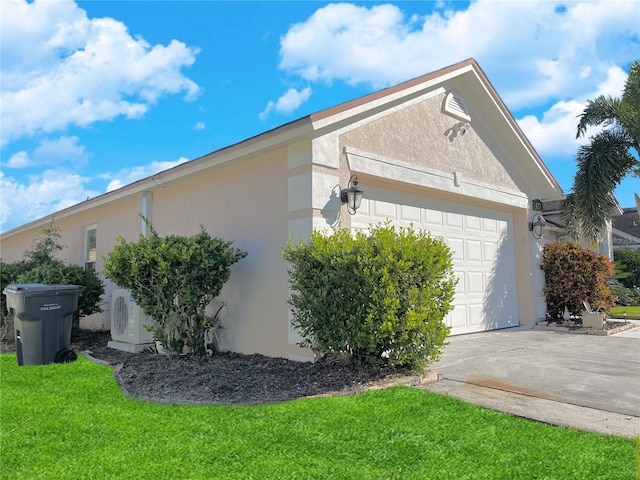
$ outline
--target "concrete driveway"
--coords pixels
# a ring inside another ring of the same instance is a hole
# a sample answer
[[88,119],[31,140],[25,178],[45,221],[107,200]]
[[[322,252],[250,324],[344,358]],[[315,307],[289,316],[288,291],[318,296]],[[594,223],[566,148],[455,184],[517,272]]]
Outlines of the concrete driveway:
[[601,336],[538,330],[522,327],[491,332],[451,337],[440,360],[430,368],[442,376],[440,381],[426,385],[426,389],[451,396],[489,408],[553,424],[632,437],[640,434],[640,323],[636,328],[611,336]]

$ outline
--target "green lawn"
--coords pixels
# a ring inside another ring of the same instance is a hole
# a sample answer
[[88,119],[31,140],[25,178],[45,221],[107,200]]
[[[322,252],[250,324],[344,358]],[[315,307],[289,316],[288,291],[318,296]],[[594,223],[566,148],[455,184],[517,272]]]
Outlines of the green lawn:
[[624,318],[624,312],[628,313],[627,314],[627,319],[640,319],[640,306],[623,306],[619,307],[613,307],[609,313],[609,316],[615,318]]
[[517,418],[472,406],[448,397],[405,387],[346,397],[303,399],[275,405],[245,407],[156,405],[123,397],[108,369],[81,358],[73,364],[17,367],[15,355],[0,355],[1,479],[34,479],[350,479],[634,479],[636,472],[634,440],[554,427]]

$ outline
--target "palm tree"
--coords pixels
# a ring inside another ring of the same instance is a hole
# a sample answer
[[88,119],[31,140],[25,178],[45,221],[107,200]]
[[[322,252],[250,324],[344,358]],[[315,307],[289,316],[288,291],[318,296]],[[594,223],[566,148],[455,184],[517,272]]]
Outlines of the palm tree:
[[568,194],[562,206],[562,218],[570,235],[577,239],[582,238],[592,243],[598,242],[606,232],[608,220],[617,214],[619,207],[613,193],[618,184],[628,175],[640,177],[640,161],[638,157],[640,150],[640,62],[636,60],[631,66],[622,97],[601,96],[592,101],[588,101],[578,123],[576,139],[585,135],[588,126],[601,126],[605,128],[590,138],[590,143],[579,148],[577,155],[578,169],[574,179],[573,193]]

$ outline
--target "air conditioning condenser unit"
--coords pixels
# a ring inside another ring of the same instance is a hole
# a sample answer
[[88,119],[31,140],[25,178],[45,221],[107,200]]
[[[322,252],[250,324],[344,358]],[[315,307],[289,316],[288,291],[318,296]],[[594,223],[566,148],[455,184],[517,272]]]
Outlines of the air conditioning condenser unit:
[[145,327],[152,324],[151,318],[142,311],[141,307],[137,305],[130,291],[125,289],[115,289],[112,295],[111,304],[111,333],[112,341],[108,342],[109,347],[129,352],[136,353],[143,351],[146,348],[155,344],[153,336]]

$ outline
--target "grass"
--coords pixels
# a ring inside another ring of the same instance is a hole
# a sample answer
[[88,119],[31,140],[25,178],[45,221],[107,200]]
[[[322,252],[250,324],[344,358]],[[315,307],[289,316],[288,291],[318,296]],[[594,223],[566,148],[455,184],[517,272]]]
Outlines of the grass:
[[612,308],[609,314],[610,317],[619,318],[624,318],[624,312],[627,312],[627,319],[640,319],[640,306],[621,306]]
[[83,358],[72,364],[18,367],[14,354],[0,355],[0,440],[1,452],[0,479],[10,479],[326,479],[633,479],[636,472],[634,440],[549,426],[479,408],[448,397],[406,387],[400,387],[353,396],[296,400],[282,404],[246,407],[158,405],[123,397],[108,369]]

